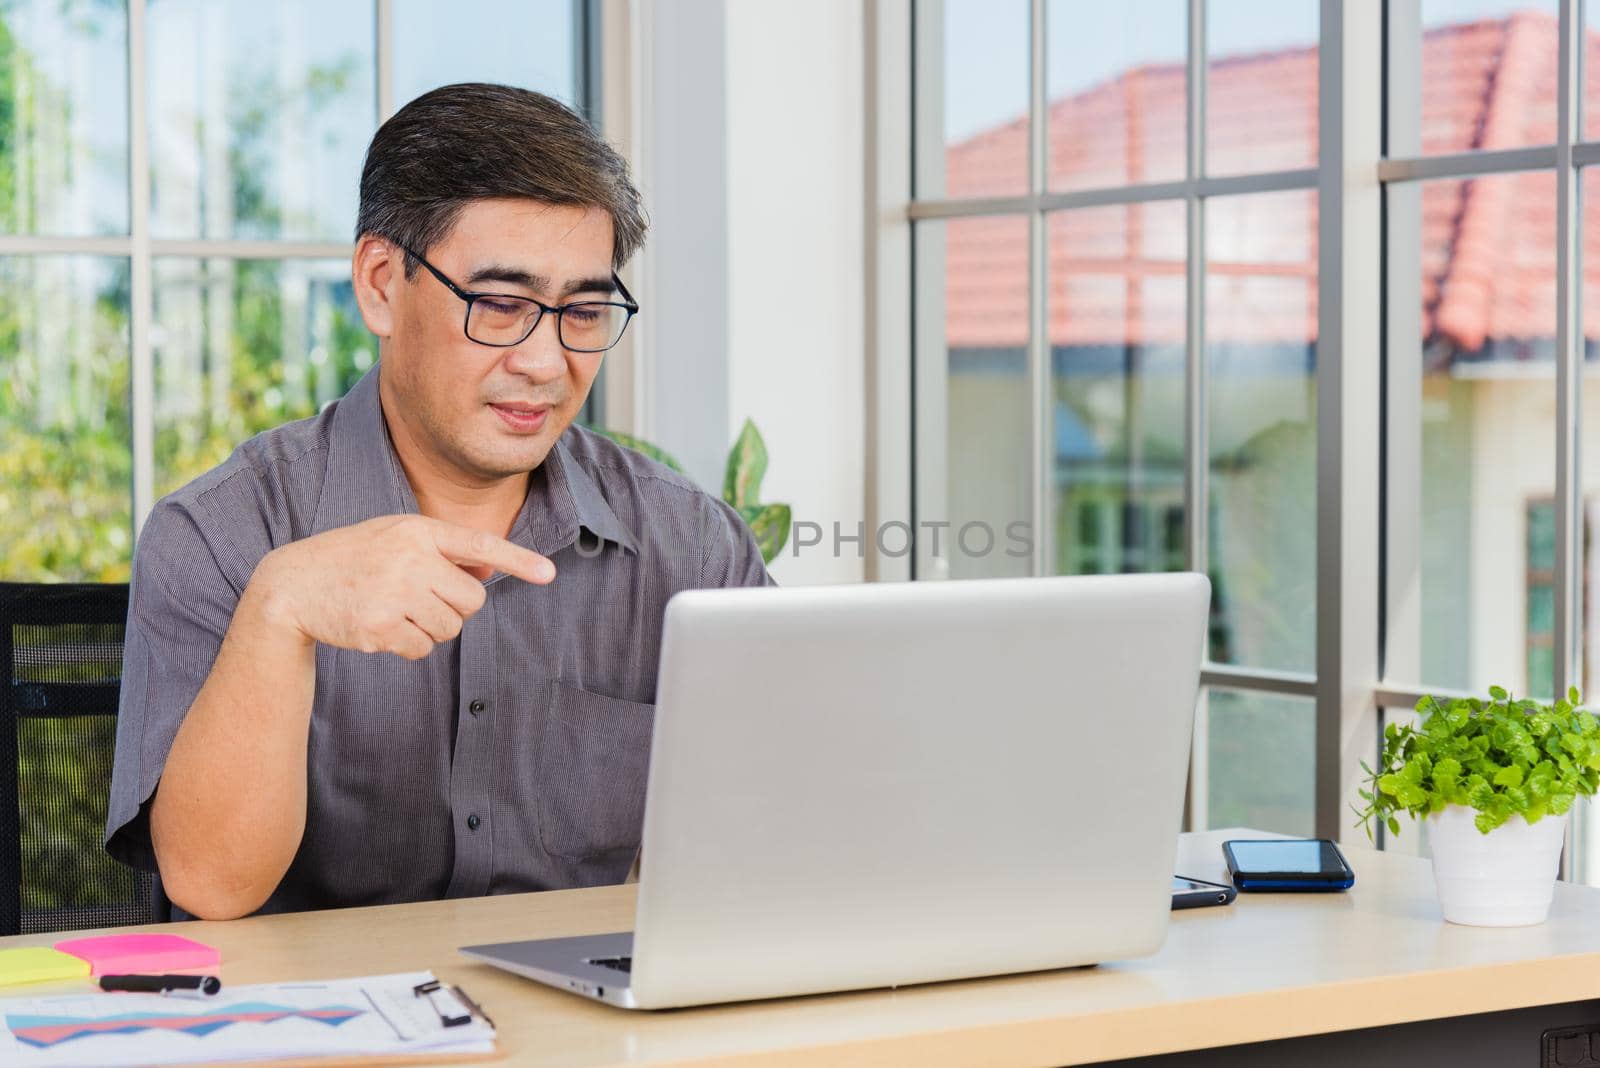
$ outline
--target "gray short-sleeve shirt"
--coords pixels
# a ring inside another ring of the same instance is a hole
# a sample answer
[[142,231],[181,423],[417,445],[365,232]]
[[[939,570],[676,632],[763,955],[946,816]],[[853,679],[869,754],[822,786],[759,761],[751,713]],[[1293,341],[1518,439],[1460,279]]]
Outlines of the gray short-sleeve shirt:
[[[261,911],[271,912],[597,885],[623,881],[638,849],[663,612],[668,597],[685,588],[771,584],[757,545],[736,511],[668,468],[573,425],[535,472],[509,540],[553,558],[558,578],[543,588],[497,573],[488,582],[486,603],[456,638],[420,660],[319,646],[309,740],[306,827],[295,860]],[[225,463],[159,502],[142,531],[134,561],[107,841],[111,854],[139,868],[155,868],[147,812],[176,732],[210,670],[240,595],[260,558],[278,545],[377,516],[417,511],[416,501],[394,455],[379,402],[377,366],[318,416],[269,431],[241,445]]]

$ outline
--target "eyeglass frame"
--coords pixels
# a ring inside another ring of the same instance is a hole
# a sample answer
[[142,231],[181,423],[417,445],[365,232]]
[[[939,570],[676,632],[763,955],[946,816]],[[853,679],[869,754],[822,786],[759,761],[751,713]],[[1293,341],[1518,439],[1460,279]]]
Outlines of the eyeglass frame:
[[[567,351],[591,355],[603,353],[619,344],[632,318],[640,311],[640,307],[614,270],[611,274],[612,281],[623,301],[574,301],[558,306],[548,305],[534,298],[514,294],[464,290],[421,255],[396,240],[395,245],[422,264],[436,279],[467,305],[463,321],[463,333],[471,342],[489,347],[509,348],[524,343],[542,322],[547,312],[556,315],[557,339]],[[538,308],[539,312],[525,334],[514,342],[504,343],[486,342],[471,336],[469,327],[473,303],[482,298],[494,298],[529,302]],[[567,346],[561,331],[562,316],[567,308],[587,304],[602,304],[624,308],[628,314],[614,341],[604,349],[580,349]]]

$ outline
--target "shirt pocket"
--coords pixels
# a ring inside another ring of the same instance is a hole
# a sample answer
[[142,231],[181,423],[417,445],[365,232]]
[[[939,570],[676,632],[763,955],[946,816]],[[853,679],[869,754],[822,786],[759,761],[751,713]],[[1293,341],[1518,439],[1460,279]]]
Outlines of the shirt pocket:
[[550,855],[579,860],[621,850],[636,850],[640,844],[654,705],[623,700],[591,692],[557,679],[551,683],[539,757],[540,836],[543,847]]

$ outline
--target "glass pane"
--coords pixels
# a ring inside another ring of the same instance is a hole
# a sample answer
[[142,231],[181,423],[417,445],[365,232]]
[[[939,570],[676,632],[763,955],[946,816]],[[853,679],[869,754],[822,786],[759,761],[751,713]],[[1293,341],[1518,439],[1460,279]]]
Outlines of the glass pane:
[[[1530,639],[1550,637],[1553,633],[1553,608],[1554,590],[1553,583],[1547,576],[1530,576],[1528,595],[1528,631]],[[1553,684],[1547,678],[1545,693]]]
[[1318,155],[1319,5],[1316,0],[1209,0],[1207,40],[1208,54],[1206,170],[1213,175],[1265,172],[1314,166]]
[[1185,175],[1187,134],[1186,38],[1187,0],[1126,0],[1118,4],[1089,5],[1075,0],[1051,0],[1046,16],[1049,168],[1052,189],[1078,189],[1180,179]]
[[374,127],[376,113],[372,5],[290,0],[269,4],[235,0],[150,0],[148,16],[150,140],[152,167],[152,233],[159,238],[352,240],[362,159]]
[[[1421,151],[1426,154],[1446,154],[1554,143],[1556,131],[1556,82],[1558,65],[1557,0],[1421,0],[1421,38],[1410,45],[1409,63],[1420,63],[1421,107],[1420,121]],[[1391,155],[1412,155],[1416,146],[1393,143]],[[1407,47],[1403,42],[1391,41],[1391,48]]]
[[1552,695],[1555,691],[1555,571],[1555,508],[1553,500],[1530,501],[1527,507],[1526,543],[1527,565],[1525,634],[1526,638],[1526,673],[1528,693]]
[[1208,363],[1208,430],[1210,475],[1208,537],[1213,593],[1212,660],[1256,667],[1311,672],[1315,669],[1316,569],[1316,487],[1315,372],[1318,302],[1316,195],[1309,190],[1212,199],[1207,204],[1206,356]]
[[395,100],[397,107],[438,86],[460,82],[493,82],[537,90],[577,107],[580,103],[578,58],[579,44],[572,0],[524,0],[512,5],[499,0],[397,0],[394,4]]
[[[919,289],[919,301],[943,299],[942,315],[931,319],[943,323],[942,351],[931,354],[947,368],[947,396],[933,417],[944,422],[942,449],[946,457],[945,506],[919,502],[919,535],[933,540],[956,578],[1027,575],[1032,571],[1030,411],[1026,348],[1028,335],[1028,220],[1022,217],[996,217],[921,224],[917,231],[919,274],[928,280]],[[947,522],[948,528],[935,532],[928,523]],[[925,311],[919,314],[919,324],[931,321]]]
[[259,431],[314,414],[320,406],[342,395],[376,357],[376,343],[360,318],[352,292],[349,264],[342,261],[159,259],[155,265],[155,494],[166,494],[226,459],[236,446]]
[[1536,172],[1389,187],[1391,294],[1387,315],[1392,338],[1414,336],[1413,346],[1390,343],[1387,538],[1388,621],[1385,657],[1386,675],[1407,683],[1480,692],[1497,683],[1520,695],[1549,696],[1548,660],[1537,650],[1551,623],[1535,616],[1551,574],[1535,566],[1545,561],[1537,505],[1554,496],[1555,176]]
[[128,233],[127,20],[122,4],[93,0],[12,0],[0,6],[0,92],[6,107],[0,114],[0,233],[72,235]]
[[918,137],[926,147],[919,151],[914,193],[919,200],[1017,194],[1028,192],[1029,6],[1025,0],[946,0],[941,4],[919,4],[914,13],[920,24],[934,18],[934,25],[918,25],[919,40],[928,42],[919,52],[916,99]]
[[1530,503],[1528,517],[1528,557],[1530,569],[1554,570],[1556,557],[1556,522],[1554,505],[1554,501]]
[[1185,206],[1181,200],[1060,212],[1049,216],[1049,322],[1054,408],[1054,569],[1061,573],[1109,573],[1172,570],[1184,567],[1184,346],[1186,315],[1185,261],[1186,243]]
[[1583,7],[1586,30],[1582,62],[1585,82],[1580,106],[1582,122],[1581,137],[1585,140],[1600,140],[1600,3],[1588,0]]
[[0,578],[24,581],[128,581],[131,556],[131,440],[129,420],[128,261],[86,256],[38,256],[0,259],[0,374]]
[[[1586,169],[1580,172],[1582,224],[1580,262],[1583,271],[1581,317],[1584,338],[1579,441],[1583,507],[1581,588],[1579,606],[1583,648],[1580,687],[1589,698],[1600,698],[1600,609],[1596,596],[1600,589],[1596,576],[1600,568],[1600,451],[1600,170]],[[1553,504],[1549,510],[1548,549],[1530,567],[1555,566],[1555,525]],[[1594,871],[1600,880],[1600,853],[1596,853]],[[1600,4],[1591,3],[1591,15]],[[1600,823],[1595,823],[1596,833],[1600,835]]]
[[1314,702],[1309,699],[1251,692],[1210,689],[1202,699],[1205,703],[1205,826],[1209,828],[1243,827],[1300,836],[1312,836],[1315,820]]

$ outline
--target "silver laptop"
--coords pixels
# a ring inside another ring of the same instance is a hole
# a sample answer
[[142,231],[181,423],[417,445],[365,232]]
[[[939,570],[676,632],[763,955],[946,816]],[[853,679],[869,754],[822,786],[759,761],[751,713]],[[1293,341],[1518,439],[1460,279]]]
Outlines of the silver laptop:
[[1152,954],[1165,937],[1209,597],[1205,576],[1170,574],[682,592],[666,609],[634,932],[463,947],[465,955],[622,1008],[652,1009],[898,985],[1085,965]]

